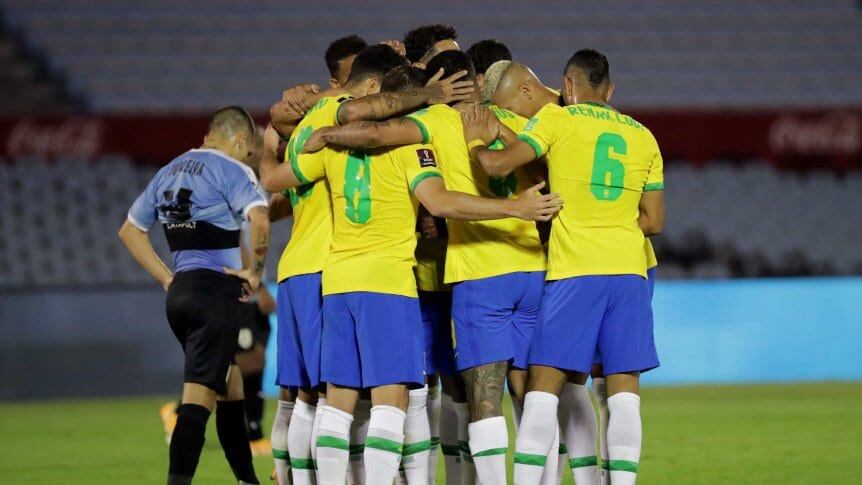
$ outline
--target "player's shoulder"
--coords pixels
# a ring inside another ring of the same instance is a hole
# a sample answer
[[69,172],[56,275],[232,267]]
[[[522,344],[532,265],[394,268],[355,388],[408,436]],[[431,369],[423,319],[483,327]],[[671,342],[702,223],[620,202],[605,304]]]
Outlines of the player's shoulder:
[[224,176],[234,178],[248,178],[253,181],[257,179],[253,171],[249,166],[234,158],[220,151],[209,149],[200,149],[201,152],[207,152],[202,155],[207,158],[214,167],[218,167]]

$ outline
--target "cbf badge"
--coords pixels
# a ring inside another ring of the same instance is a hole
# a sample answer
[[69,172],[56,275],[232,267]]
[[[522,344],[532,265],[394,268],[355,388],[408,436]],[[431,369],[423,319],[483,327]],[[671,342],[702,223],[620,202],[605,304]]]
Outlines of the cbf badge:
[[424,168],[431,167],[437,167],[435,156],[432,150],[426,149],[417,149],[417,154],[419,161],[420,167]]

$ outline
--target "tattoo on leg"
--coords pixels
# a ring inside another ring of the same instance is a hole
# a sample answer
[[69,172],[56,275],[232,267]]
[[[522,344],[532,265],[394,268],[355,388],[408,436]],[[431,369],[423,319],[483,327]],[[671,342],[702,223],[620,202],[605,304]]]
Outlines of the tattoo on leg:
[[467,397],[470,409],[472,422],[493,417],[502,416],[502,407],[503,387],[507,370],[507,362],[498,362],[468,369],[462,372],[466,387]]

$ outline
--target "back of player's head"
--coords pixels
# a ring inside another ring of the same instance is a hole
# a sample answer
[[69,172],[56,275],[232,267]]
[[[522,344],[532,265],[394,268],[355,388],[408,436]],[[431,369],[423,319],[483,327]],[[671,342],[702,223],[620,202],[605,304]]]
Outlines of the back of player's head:
[[422,69],[412,66],[407,65],[400,66],[388,72],[383,78],[381,84],[381,92],[396,92],[419,88],[423,87],[427,81],[427,77],[425,73]]
[[243,108],[239,106],[227,106],[216,111],[210,119],[208,130],[208,135],[221,138],[225,140],[229,140],[238,135],[244,136],[248,139],[256,133],[255,124],[250,114]]
[[418,62],[436,43],[442,40],[456,40],[458,36],[457,32],[453,26],[444,24],[433,24],[429,25],[424,25],[413,29],[406,33],[403,41],[405,46],[407,59],[412,63]]
[[440,69],[444,70],[443,78],[451,76],[456,73],[463,70],[468,72],[467,80],[475,80],[476,76],[476,72],[469,55],[463,52],[455,50],[441,52],[434,57],[427,63],[426,72],[429,76],[434,76]]
[[565,76],[572,76],[576,73],[580,73],[592,88],[597,88],[610,83],[610,72],[608,60],[605,55],[593,49],[583,49],[576,52],[569,60],[565,69]]
[[496,62],[503,60],[512,61],[512,55],[508,47],[501,42],[495,39],[486,39],[473,44],[466,52],[471,58],[477,73],[484,75],[489,67]]
[[338,39],[332,42],[328,47],[325,53],[325,62],[330,73],[333,78],[337,78],[339,66],[342,60],[352,55],[356,55],[368,46],[367,42],[362,38],[356,34],[352,34]]
[[484,81],[482,85],[481,94],[483,102],[487,102],[490,101],[497,89],[504,75],[513,63],[509,60],[500,60],[490,65],[484,73]]
[[395,68],[407,64],[406,59],[400,55],[388,45],[380,44],[367,47],[357,54],[352,66],[348,82],[359,82],[371,76],[376,76],[382,78],[386,73]]

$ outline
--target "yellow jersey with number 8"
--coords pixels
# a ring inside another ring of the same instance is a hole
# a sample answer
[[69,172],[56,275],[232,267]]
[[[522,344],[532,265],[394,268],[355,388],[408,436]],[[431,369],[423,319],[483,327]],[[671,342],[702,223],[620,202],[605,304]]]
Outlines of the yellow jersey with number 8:
[[545,156],[548,164],[550,186],[555,193],[560,193],[566,204],[552,222],[548,262],[548,279],[553,280],[586,275],[636,274],[646,277],[648,247],[643,233],[637,224],[640,198],[644,191],[663,190],[663,162],[657,142],[649,130],[632,118],[604,105],[582,103],[570,106],[545,105],[517,136],[533,148],[537,157]]
[[323,267],[322,290],[324,295],[352,292],[372,292],[417,297],[416,279],[414,275],[416,238],[415,233],[418,203],[411,193],[419,183],[430,177],[440,177],[435,153],[429,145],[408,145],[403,147],[362,152],[352,151],[346,156],[320,156],[316,153],[300,155],[298,166],[305,176],[311,179],[326,179],[330,187],[333,222],[332,243]]
[[[545,271],[545,256],[534,222],[513,218],[486,221],[469,221],[447,220],[449,239],[446,256],[444,281],[448,283],[485,278],[516,272]],[[423,134],[425,142],[433,145],[440,159],[440,166],[447,189],[488,198],[514,197],[515,193],[524,188],[520,180],[488,177],[478,165],[471,161],[464,136],[460,112],[447,105],[437,104],[410,114],[408,118],[416,122]]]
[[[308,180],[297,168],[298,159],[304,145],[314,130],[337,125],[337,112],[341,102],[351,98],[346,96],[326,97],[319,100],[300,122],[290,137],[285,156],[291,164],[295,174],[304,184],[284,192],[289,197],[293,208],[293,225],[290,239],[279,260],[277,277],[279,282],[291,276],[320,272],[329,250],[332,233],[332,215],[329,190],[324,180]],[[340,152],[328,147],[316,153],[322,156]]]

